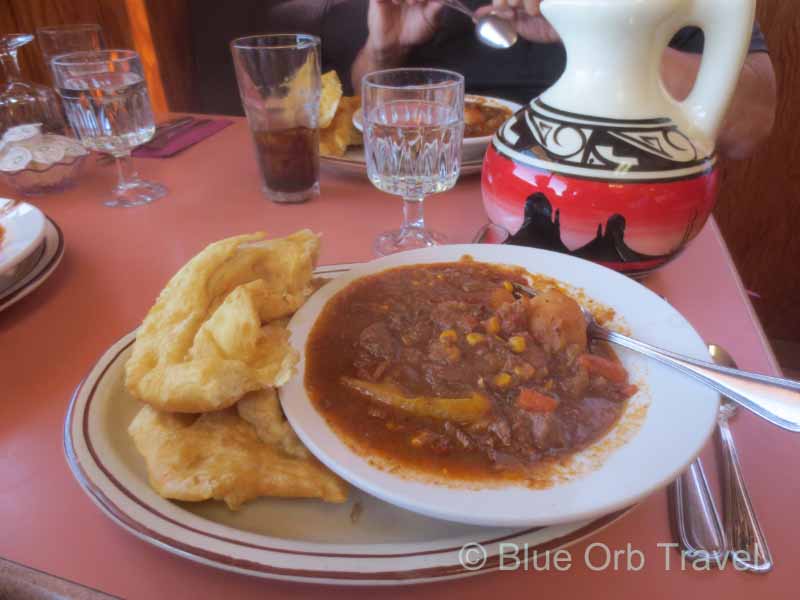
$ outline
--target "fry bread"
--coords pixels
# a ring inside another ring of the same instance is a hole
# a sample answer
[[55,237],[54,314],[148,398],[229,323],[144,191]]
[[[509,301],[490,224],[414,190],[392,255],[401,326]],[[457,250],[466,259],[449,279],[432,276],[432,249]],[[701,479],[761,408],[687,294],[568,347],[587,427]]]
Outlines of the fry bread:
[[288,455],[298,458],[307,458],[311,456],[309,452],[299,439],[284,416],[281,410],[277,393],[273,388],[263,390],[245,395],[236,405],[238,415],[254,427],[259,438],[268,445],[279,448]]
[[169,282],[147,315],[137,335],[132,354],[126,365],[126,386],[133,396],[157,409],[179,412],[208,412],[231,406],[247,392],[281,384],[288,380],[298,355],[288,344],[288,334],[283,326],[269,322],[291,315],[312,292],[311,278],[318,251],[318,237],[307,229],[282,239],[266,240],[263,233],[233,237],[210,245],[186,264]]
[[330,71],[322,75],[321,80],[321,91],[320,104],[319,125],[320,129],[328,127],[336,114],[343,92],[342,85],[336,71]]
[[352,122],[353,115],[360,105],[360,97],[343,97],[339,103],[339,108],[329,127],[320,130],[320,154],[339,157],[344,155],[352,140],[357,140],[356,144],[362,144],[360,134],[355,128]]
[[[150,484],[161,497],[184,501],[223,500],[233,511],[249,500],[261,496],[317,498],[330,502],[344,502],[347,497],[347,484],[311,456],[300,457],[286,452],[277,444],[267,443],[259,438],[255,427],[239,416],[234,408],[203,414],[199,416],[162,412],[145,405],[131,423],[128,430],[138,450],[146,462]],[[254,400],[257,411],[259,403],[268,401],[267,397]]]

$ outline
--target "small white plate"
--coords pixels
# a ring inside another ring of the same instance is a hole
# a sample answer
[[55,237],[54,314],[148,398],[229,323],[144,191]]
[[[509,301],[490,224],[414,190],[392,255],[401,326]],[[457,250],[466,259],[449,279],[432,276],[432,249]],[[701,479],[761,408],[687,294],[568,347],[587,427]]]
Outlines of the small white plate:
[[[124,365],[130,355],[134,337],[133,332],[120,339],[103,354],[74,393],[64,425],[64,444],[69,466],[86,493],[105,514],[130,533],[166,551],[217,568],[260,577],[342,585],[398,585],[459,578],[498,570],[501,542],[528,548],[530,559],[538,552],[564,547],[596,533],[626,513],[628,508],[596,519],[544,528],[479,528],[434,520],[395,507],[353,488],[347,503],[336,506],[315,500],[264,498],[246,504],[238,512],[230,512],[221,502],[179,503],[160,498],[149,486],[145,466],[126,430],[140,406],[124,389]],[[349,270],[350,264],[319,268],[316,274],[331,278]],[[462,554],[463,545],[481,543],[486,555],[475,554],[479,547]],[[360,505],[360,517],[352,518],[355,505]]]
[[6,231],[0,243],[0,275],[13,276],[13,270],[41,244],[45,231],[46,217],[39,209],[32,205],[24,202],[16,205],[8,212],[0,217],[0,225]]
[[28,258],[19,263],[12,275],[0,275],[0,311],[5,310],[31,293],[46,281],[59,265],[63,256],[65,247],[63,234],[57,224],[46,216],[44,239]]
[[[366,175],[367,169],[363,146],[350,147],[343,157],[336,157],[324,155],[320,155],[320,160],[323,165],[328,165],[341,172],[358,175]],[[462,162],[460,171],[460,175],[465,176],[480,174],[482,167],[482,156],[478,161]]]
[[[464,138],[462,144],[462,162],[469,164],[482,161],[484,154],[494,134],[486,136]],[[510,109],[512,115],[522,108],[520,104],[503,99],[479,95],[470,94],[465,96],[465,102],[478,102]],[[353,124],[356,129],[363,133],[363,112],[360,107],[353,115]]]
[[304,384],[306,343],[310,331],[326,303],[338,292],[358,278],[395,266],[454,261],[467,254],[480,261],[516,266],[554,278],[582,291],[586,296],[614,309],[632,335],[642,340],[690,356],[707,359],[707,351],[702,339],[675,309],[641,284],[596,264],[559,253],[515,246],[485,244],[439,246],[384,257],[357,267],[317,291],[290,321],[291,344],[302,352],[294,377],[282,388],[281,401],[286,417],[307,447],[332,470],[357,487],[392,504],[428,516],[472,525],[509,526],[550,525],[597,517],[632,504],[672,481],[697,455],[715,427],[719,396],[711,389],[639,355],[621,349],[618,354],[640,391],[630,399],[619,424],[597,443],[576,454],[571,466],[577,473],[547,489],[538,490],[514,485],[488,489],[470,489],[440,485],[383,471],[352,450],[329,425],[307,395]]

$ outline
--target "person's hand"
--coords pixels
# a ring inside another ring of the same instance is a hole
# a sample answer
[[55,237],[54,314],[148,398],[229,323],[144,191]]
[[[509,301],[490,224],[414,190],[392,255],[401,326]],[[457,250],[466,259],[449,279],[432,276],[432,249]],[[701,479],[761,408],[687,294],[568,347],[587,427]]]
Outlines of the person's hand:
[[559,42],[560,38],[555,30],[540,12],[541,0],[493,0],[492,5],[479,8],[477,14],[481,16],[490,12],[494,12],[500,16],[514,22],[518,34],[527,40],[538,43],[552,43]]
[[424,43],[431,39],[435,31],[435,19],[443,5],[434,0],[370,0],[368,10],[368,28],[369,32],[366,48],[379,55],[390,53],[406,53],[410,48]]

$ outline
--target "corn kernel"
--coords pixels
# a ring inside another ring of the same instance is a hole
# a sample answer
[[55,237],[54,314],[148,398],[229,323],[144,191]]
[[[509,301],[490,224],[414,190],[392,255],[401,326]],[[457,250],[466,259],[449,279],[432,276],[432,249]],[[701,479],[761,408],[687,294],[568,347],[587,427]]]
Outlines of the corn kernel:
[[514,374],[521,378],[525,380],[530,379],[534,375],[536,371],[534,367],[529,364],[525,363],[513,368]]
[[439,340],[443,342],[454,342],[458,340],[458,335],[456,331],[452,329],[447,329],[442,332],[439,337]]
[[508,373],[502,372],[494,376],[493,382],[496,387],[500,388],[504,388],[508,387],[511,383],[512,378]]
[[467,334],[466,339],[469,345],[474,346],[486,340],[483,334],[474,332]]
[[510,347],[513,352],[518,353],[524,352],[527,346],[525,338],[521,336],[511,336],[508,341]]
[[513,292],[514,291],[514,287],[512,283],[511,282],[506,280],[502,284],[505,290],[509,292]]
[[491,316],[485,323],[485,328],[488,334],[495,334],[499,333],[500,329],[500,319],[496,316]]

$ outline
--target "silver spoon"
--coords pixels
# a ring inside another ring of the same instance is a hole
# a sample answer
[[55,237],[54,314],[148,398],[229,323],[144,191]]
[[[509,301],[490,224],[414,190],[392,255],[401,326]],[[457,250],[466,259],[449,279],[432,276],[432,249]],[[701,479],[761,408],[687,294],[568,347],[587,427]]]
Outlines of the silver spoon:
[[479,17],[462,2],[459,0],[440,0],[442,4],[466,15],[475,23],[476,29],[476,35],[481,42],[490,47],[498,49],[507,49],[514,45],[518,39],[518,35],[514,24],[510,21],[501,17],[494,13],[489,13]]
[[[638,352],[676,369],[711,387],[721,394],[775,425],[794,432],[800,432],[800,382],[752,373],[695,359],[653,346],[600,326],[589,311],[581,307],[587,323],[587,333],[590,338],[604,340]],[[530,287],[515,283],[514,287],[519,293],[534,297],[538,292]]]
[[[722,446],[724,513],[726,536],[734,563],[752,572],[759,573],[768,573],[773,567],[773,560],[749,496],[742,473],[738,455],[728,421],[735,415],[737,407],[723,396],[718,421],[719,434]],[[736,368],[736,363],[725,349],[715,344],[709,344],[709,351],[715,363]]]

